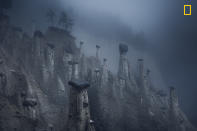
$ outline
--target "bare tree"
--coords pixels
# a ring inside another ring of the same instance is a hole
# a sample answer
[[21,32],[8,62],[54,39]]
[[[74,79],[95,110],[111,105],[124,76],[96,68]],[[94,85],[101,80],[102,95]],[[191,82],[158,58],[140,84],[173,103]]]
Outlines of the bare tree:
[[50,9],[49,8],[46,14],[47,20],[52,26],[54,26],[56,17],[56,14],[54,10]]
[[59,21],[59,25],[63,27],[66,31],[70,32],[71,28],[72,30],[73,23],[73,19],[70,18],[67,14],[68,13],[62,12],[60,15]]

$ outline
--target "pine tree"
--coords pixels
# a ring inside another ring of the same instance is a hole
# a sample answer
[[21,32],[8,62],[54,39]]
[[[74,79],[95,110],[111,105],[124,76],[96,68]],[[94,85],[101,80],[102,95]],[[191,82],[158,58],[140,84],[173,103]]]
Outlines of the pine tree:
[[55,23],[56,14],[54,10],[50,9],[49,8],[46,14],[47,20],[53,27]]
[[62,12],[60,16],[59,23],[59,25],[63,27],[65,30],[69,32],[72,28],[73,24],[73,20],[66,14],[68,13]]
[[9,9],[12,8],[12,0],[0,0],[0,14],[3,14],[3,10],[5,9]]

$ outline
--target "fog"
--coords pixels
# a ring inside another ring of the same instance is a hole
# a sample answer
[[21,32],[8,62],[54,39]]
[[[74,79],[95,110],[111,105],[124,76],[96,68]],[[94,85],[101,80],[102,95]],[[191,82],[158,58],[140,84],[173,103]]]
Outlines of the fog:
[[110,70],[115,71],[117,70],[118,62],[118,43],[122,42],[129,45],[129,59],[134,65],[137,59],[141,57],[145,59],[146,64],[152,71],[153,78],[158,85],[162,83],[162,85],[167,87],[172,85],[177,88],[180,101],[180,105],[191,121],[196,125],[197,117],[196,91],[197,91],[196,83],[197,63],[196,59],[197,55],[196,49],[197,35],[197,6],[197,1],[192,1],[192,16],[183,16],[183,10],[184,0],[123,0],[19,0],[14,1],[13,8],[8,12],[11,16],[12,23],[24,27],[27,32],[31,29],[32,21],[36,22],[36,28],[44,31],[48,25],[46,21],[45,14],[48,8],[51,8],[57,12],[66,11],[71,14],[75,22],[72,33],[76,38],[77,44],[81,40],[85,42],[84,52],[88,55],[95,55],[95,45],[97,44],[101,45],[101,58],[107,57]]

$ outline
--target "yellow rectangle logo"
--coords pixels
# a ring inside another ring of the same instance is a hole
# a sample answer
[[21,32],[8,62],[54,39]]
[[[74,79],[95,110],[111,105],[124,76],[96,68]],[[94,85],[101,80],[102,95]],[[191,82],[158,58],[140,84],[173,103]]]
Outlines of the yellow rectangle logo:
[[191,5],[184,5],[184,15],[191,15]]

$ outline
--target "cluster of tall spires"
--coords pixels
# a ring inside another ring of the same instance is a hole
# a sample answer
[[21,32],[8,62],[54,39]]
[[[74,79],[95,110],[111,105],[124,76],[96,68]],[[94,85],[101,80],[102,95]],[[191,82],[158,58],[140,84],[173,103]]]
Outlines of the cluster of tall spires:
[[[80,51],[80,55],[76,57],[76,56],[72,58],[69,62],[71,74],[71,81],[69,81],[69,85],[71,86],[70,90],[69,105],[69,112],[68,127],[68,131],[95,131],[94,125],[94,121],[92,119],[91,121],[87,90],[90,85],[87,82],[81,81],[85,79],[80,77],[82,77],[79,72],[82,70],[79,66],[79,62],[83,55],[82,51],[82,47],[84,43],[84,42],[81,41],[79,51]],[[120,55],[118,73],[119,91],[120,98],[124,98],[124,89],[128,84],[128,83],[132,78],[131,79],[130,67],[129,62],[127,57],[128,47],[127,45],[123,44],[119,44],[119,49]],[[146,89],[146,85],[149,78],[150,71],[149,68],[145,74],[144,71],[144,60],[142,59],[138,59],[138,79],[139,89],[141,100],[140,100],[142,105],[144,100],[146,96],[147,98]],[[177,131],[177,114],[176,110],[178,105],[178,102],[174,87],[170,87],[169,110],[169,119],[173,121],[169,125],[171,126],[169,126],[172,131]],[[105,57],[103,60],[103,65],[101,66],[97,65],[94,70],[95,74],[95,79],[100,82],[103,81],[107,80],[108,74],[106,66],[107,59]],[[96,45],[96,61],[99,62],[99,51],[101,47],[98,45]]]
[[[88,87],[91,87],[90,83],[86,81],[85,75],[88,75],[89,72],[84,68],[83,63],[84,55],[82,51],[83,46],[85,42],[80,41],[79,54],[75,55],[69,52],[67,61],[68,69],[68,73],[66,75],[70,81],[68,82],[70,90],[69,103],[69,110],[67,128],[68,131],[95,131],[94,122],[91,118],[90,113],[90,106],[88,98]],[[140,99],[141,108],[143,108],[145,102],[147,90],[147,83],[150,84],[149,79],[150,70],[144,71],[144,59],[138,59],[137,74],[137,80],[132,82],[132,77],[130,67],[131,69],[127,56],[128,46],[124,44],[119,44],[119,51],[120,55],[118,72],[116,81],[114,82],[118,83],[117,90],[119,92],[114,94],[118,94],[122,101],[125,97],[125,88],[128,87],[132,88],[131,84],[138,85],[138,88]],[[105,84],[108,80],[109,76],[109,72],[107,69],[107,60],[105,57],[102,64],[100,64],[99,52],[101,47],[98,45],[96,45],[96,55],[94,59],[96,61],[96,65],[91,73],[94,79],[101,87],[106,87],[101,84]],[[36,97],[30,95],[26,92],[22,92],[18,91],[17,97],[20,95],[22,99],[20,103],[24,110],[24,114],[30,117],[35,123],[38,118],[37,109],[39,105]],[[175,91],[175,87],[170,87],[169,100],[168,104],[169,108],[169,131],[179,131],[179,123],[177,117],[179,112],[177,111],[178,107],[178,98]],[[37,31],[34,34],[36,44],[34,44],[37,52],[35,53],[39,59],[38,64],[42,59],[43,51],[44,47],[42,46],[45,41],[39,38],[44,36],[41,32]],[[54,67],[55,51],[53,45],[47,42],[47,54],[49,57],[49,62],[44,65],[49,67],[49,71],[53,76]],[[6,78],[6,74],[1,73],[0,76],[1,84],[4,85]],[[50,131],[53,131],[54,129],[53,125],[49,124]],[[17,74],[19,73],[13,70],[12,73]],[[17,113],[16,117],[21,117],[21,115]],[[17,85],[17,87],[22,87],[21,85]]]
[[[69,81],[68,83],[70,87],[69,106],[69,113],[67,125],[67,131],[95,131],[94,122],[91,118],[90,114],[90,110],[88,96],[88,89],[91,85],[83,78],[85,76],[80,74],[83,70],[80,63],[82,58],[83,58],[82,47],[85,44],[82,42],[80,42],[79,53],[78,55],[74,55],[68,59],[69,71]],[[118,72],[117,76],[119,85],[119,92],[120,98],[124,98],[124,93],[125,87],[129,85],[129,81],[131,81],[131,75],[129,62],[127,56],[128,46],[124,44],[119,44],[119,49],[120,55]],[[106,83],[108,79],[107,60],[106,58],[103,59],[103,63],[101,66],[100,63],[99,56],[100,46],[96,44],[96,66],[93,73],[97,84]],[[170,94],[169,109],[170,118],[169,118],[172,122],[170,123],[170,127],[171,131],[177,131],[178,127],[178,122],[177,124],[176,116],[178,115],[176,110],[178,105],[178,99],[176,95],[174,87],[170,87]],[[145,82],[149,76],[150,70],[147,70],[146,75],[144,72],[144,59],[138,59],[138,78],[140,87],[140,91],[141,103],[142,105],[145,96],[146,96]],[[36,121],[36,117],[37,99],[28,97],[26,92],[22,92],[20,96],[24,99],[22,101],[22,105],[25,111],[32,119]],[[53,130],[53,125],[50,126],[51,131]],[[11,71],[15,74],[17,72]],[[53,54],[50,54],[53,58]]]

